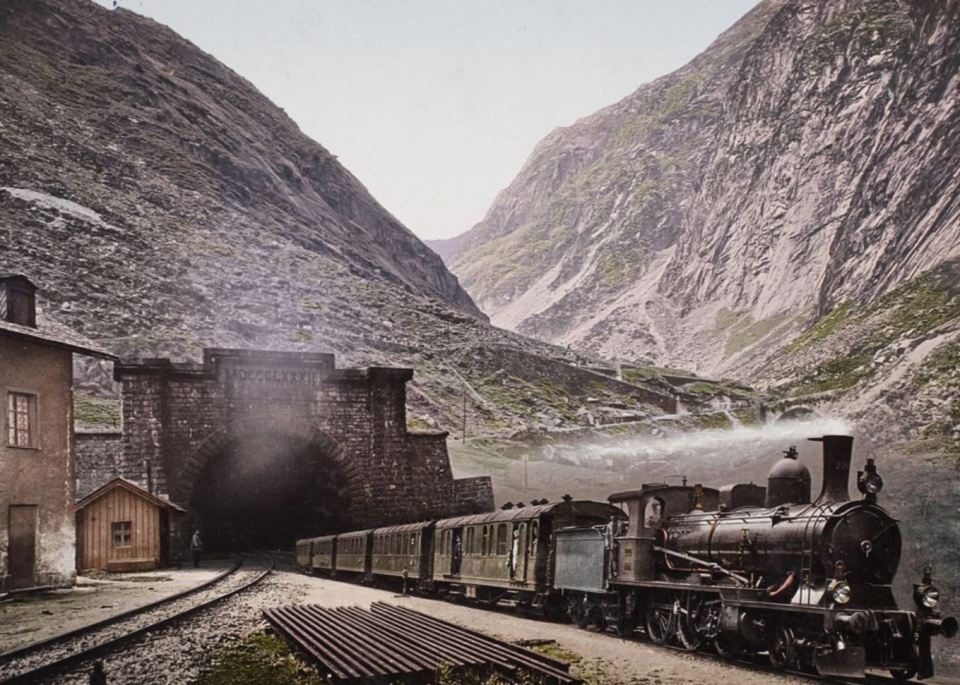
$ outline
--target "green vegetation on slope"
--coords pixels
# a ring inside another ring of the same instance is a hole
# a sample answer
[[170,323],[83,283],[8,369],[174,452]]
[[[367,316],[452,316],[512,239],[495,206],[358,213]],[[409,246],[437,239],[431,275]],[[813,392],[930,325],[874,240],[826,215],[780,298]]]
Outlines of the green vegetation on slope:
[[960,262],[947,262],[909,282],[903,284],[858,313],[854,313],[850,303],[844,303],[822,317],[783,351],[789,355],[827,344],[831,339],[843,334],[853,338],[853,344],[845,346],[845,352],[822,361],[808,374],[787,390],[793,396],[847,389],[872,376],[874,372],[873,360],[878,352],[900,339],[921,337],[941,325],[960,317],[960,289],[957,276],[960,271]]

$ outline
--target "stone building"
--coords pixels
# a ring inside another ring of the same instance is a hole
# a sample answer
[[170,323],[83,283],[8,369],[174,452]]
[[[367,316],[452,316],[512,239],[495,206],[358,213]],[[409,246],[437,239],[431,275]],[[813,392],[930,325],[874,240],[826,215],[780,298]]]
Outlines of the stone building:
[[0,276],[0,391],[3,403],[3,432],[0,436],[0,591],[37,586],[63,586],[72,584],[75,578],[74,482],[73,383],[73,353],[113,360],[109,353],[95,348],[72,332],[42,321],[39,326],[35,300],[36,288],[25,276]]
[[201,527],[207,548],[229,549],[290,546],[297,537],[353,528],[410,522],[427,518],[493,510],[492,486],[488,477],[454,480],[446,448],[446,434],[408,432],[406,421],[406,386],[414,371],[398,368],[337,369],[331,354],[225,349],[206,349],[201,364],[155,359],[115,364],[115,377],[122,385],[122,434],[84,437],[77,480],[91,488],[118,475],[187,509],[189,525]]

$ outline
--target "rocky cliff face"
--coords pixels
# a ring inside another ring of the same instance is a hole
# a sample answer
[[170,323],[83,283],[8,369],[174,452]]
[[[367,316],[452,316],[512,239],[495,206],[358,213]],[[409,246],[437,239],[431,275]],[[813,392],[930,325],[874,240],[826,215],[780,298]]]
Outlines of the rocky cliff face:
[[[56,305],[73,304],[88,311],[109,300],[124,313],[109,331],[116,335],[174,325],[196,309],[210,325],[228,318],[229,294],[243,292],[270,308],[284,281],[299,282],[340,270],[386,287],[437,299],[477,319],[484,317],[439,259],[380,205],[331,153],[301,133],[289,118],[238,75],[161,25],[127,11],[109,12],[83,0],[11,1],[0,6],[0,225],[9,234],[3,242],[3,268],[29,271]],[[180,297],[193,284],[200,286],[196,293]]]
[[713,372],[738,373],[801,333],[812,321],[844,302],[871,301],[960,251],[960,2],[938,2],[766,0],[684,68],[644,86],[620,102],[542,140],[513,183],[500,194],[484,220],[450,246],[448,263],[493,322],[550,341],[611,356],[652,358]]

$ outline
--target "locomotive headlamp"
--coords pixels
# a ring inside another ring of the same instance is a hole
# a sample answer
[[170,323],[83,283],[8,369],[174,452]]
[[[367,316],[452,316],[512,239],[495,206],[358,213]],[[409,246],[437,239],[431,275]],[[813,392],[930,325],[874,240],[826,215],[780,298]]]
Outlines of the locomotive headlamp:
[[932,610],[937,608],[940,602],[940,594],[937,588],[933,586],[927,586],[920,589],[916,597],[919,604],[928,609]]
[[852,592],[850,585],[846,581],[838,580],[833,583],[830,589],[831,595],[835,603],[843,605],[847,604],[851,600]]
[[867,493],[876,494],[882,490],[883,484],[883,480],[876,472],[865,474],[864,479],[864,487]]
[[883,484],[883,478],[878,474],[873,458],[868,458],[864,471],[858,472],[857,486],[859,491],[867,496],[868,499],[875,500],[875,496],[882,490]]

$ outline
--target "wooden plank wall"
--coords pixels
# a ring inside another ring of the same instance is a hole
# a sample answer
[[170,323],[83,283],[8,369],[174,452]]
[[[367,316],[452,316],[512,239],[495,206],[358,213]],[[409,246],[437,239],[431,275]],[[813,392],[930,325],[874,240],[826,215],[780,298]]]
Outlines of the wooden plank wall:
[[[113,561],[153,559],[158,564],[160,559],[160,512],[158,507],[118,486],[80,512],[78,523],[78,566],[81,570],[94,569],[108,570],[108,563]],[[131,545],[127,547],[113,547],[111,523],[118,521],[132,521]]]

